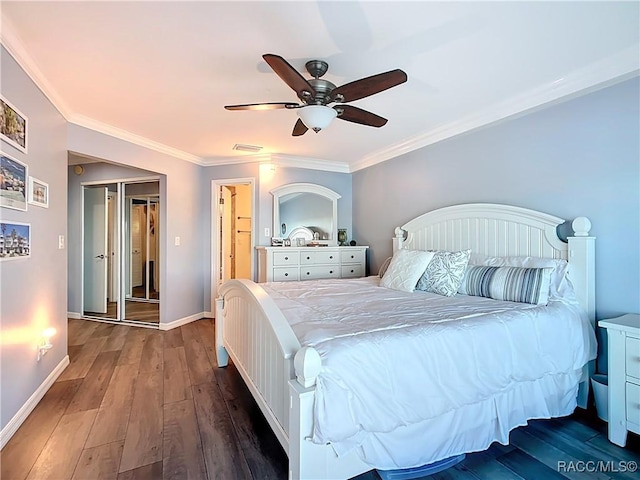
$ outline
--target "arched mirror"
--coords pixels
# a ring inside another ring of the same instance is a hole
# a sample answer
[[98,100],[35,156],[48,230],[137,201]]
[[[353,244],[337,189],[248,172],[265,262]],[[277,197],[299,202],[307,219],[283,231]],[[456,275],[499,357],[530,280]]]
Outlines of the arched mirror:
[[342,196],[328,188],[316,184],[306,183],[294,183],[279,187],[271,191],[274,198],[273,215],[274,220],[273,236],[292,240],[291,245],[323,244],[332,245],[337,245],[337,200]]

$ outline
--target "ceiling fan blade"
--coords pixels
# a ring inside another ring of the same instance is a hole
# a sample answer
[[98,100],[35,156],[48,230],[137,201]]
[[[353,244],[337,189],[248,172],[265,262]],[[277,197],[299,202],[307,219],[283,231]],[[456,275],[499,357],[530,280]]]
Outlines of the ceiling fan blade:
[[285,102],[277,102],[273,103],[265,103],[251,104],[229,105],[224,107],[225,109],[230,110],[263,110],[286,109],[290,109],[297,108],[301,105],[295,103]]
[[331,93],[331,101],[345,102],[349,102],[363,98],[383,91],[398,85],[407,81],[407,76],[405,72],[399,69],[375,75],[351,82],[336,88]]
[[299,136],[303,135],[307,132],[308,128],[302,121],[301,119],[298,119],[294,127],[292,134],[292,136]]
[[376,127],[381,127],[385,125],[388,120],[365,110],[349,105],[337,105],[332,108],[338,111],[338,118],[347,121],[364,125]]
[[280,78],[295,91],[300,99],[309,99],[315,97],[316,93],[314,89],[304,77],[283,58],[277,55],[271,54],[264,54],[263,58]]

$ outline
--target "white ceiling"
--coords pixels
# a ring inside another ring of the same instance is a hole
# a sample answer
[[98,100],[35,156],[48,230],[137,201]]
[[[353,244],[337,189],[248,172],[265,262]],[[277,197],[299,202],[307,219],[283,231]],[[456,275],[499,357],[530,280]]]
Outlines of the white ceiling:
[[[248,158],[231,148],[237,143],[263,146],[262,152],[284,161],[317,160],[328,168],[354,170],[557,99],[639,74],[640,2],[406,2],[386,1],[334,2],[202,2],[93,2],[12,2],[2,0],[2,41],[71,122],[121,136],[202,164],[230,163]],[[409,82],[352,104],[390,119],[387,125],[378,129],[337,120],[327,129],[295,138],[290,135],[297,116],[292,110],[230,112],[223,109],[226,104],[297,101],[295,93],[261,60],[264,53],[280,54],[307,77],[303,64],[310,59],[327,60],[330,69],[324,78],[338,85],[398,67],[407,73]]]

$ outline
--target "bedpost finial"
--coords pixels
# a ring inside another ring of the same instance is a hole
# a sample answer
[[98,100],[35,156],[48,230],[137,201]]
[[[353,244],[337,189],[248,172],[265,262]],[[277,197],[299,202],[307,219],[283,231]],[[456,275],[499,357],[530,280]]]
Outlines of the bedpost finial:
[[590,220],[586,217],[578,217],[573,220],[572,224],[572,228],[574,232],[574,236],[579,237],[584,237],[589,236],[589,232],[591,228],[591,224]]
[[396,227],[394,231],[396,237],[399,238],[404,238],[405,232],[401,227]]
[[318,352],[313,347],[303,347],[297,351],[294,358],[294,367],[297,380],[303,387],[308,388],[316,384],[316,379],[321,369],[321,358]]

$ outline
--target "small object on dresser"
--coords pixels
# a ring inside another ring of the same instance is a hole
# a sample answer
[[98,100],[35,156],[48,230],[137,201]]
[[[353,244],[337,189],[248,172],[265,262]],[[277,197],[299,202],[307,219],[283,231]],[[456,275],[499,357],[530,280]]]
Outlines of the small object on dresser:
[[352,240],[349,242],[350,246],[356,246],[357,244],[358,243],[354,240]]
[[347,236],[347,230],[345,229],[338,229],[338,233],[337,238],[340,246],[346,246]]
[[283,246],[286,247],[291,247],[291,239],[287,238],[283,240]]
[[283,246],[283,239],[279,237],[272,237],[271,240],[271,246]]

